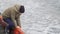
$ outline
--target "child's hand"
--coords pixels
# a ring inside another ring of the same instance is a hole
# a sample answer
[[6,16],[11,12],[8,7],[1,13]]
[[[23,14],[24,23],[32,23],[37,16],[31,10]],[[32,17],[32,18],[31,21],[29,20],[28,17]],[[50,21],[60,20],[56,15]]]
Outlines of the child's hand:
[[16,28],[20,28],[18,25]]

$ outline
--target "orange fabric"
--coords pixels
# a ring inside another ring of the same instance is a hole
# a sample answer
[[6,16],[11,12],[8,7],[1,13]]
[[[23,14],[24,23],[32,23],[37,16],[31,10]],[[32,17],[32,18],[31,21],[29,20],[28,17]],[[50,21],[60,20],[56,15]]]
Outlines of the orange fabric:
[[2,18],[2,16],[0,16],[1,20]]
[[3,19],[1,15],[0,16],[0,24],[1,24]]
[[22,28],[15,28],[14,30],[14,34],[24,34],[24,32],[20,29]]

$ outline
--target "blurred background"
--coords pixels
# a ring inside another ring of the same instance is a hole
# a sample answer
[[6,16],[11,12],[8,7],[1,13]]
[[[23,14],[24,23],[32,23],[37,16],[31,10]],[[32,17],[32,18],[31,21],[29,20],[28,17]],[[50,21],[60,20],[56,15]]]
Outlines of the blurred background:
[[10,7],[16,4],[20,4],[25,6],[25,13],[21,15],[21,22],[22,28],[25,33],[26,34],[60,34],[60,0],[0,0],[0,11],[1,13],[5,11],[4,10],[8,8],[9,7]]

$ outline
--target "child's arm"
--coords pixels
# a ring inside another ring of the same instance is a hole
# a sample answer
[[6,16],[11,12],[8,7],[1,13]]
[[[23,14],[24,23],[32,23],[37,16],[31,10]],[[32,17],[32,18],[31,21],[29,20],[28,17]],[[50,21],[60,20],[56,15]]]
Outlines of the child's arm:
[[17,21],[17,25],[21,27],[20,16],[20,14],[16,20]]
[[13,22],[15,27],[17,27],[17,23],[15,19],[15,14],[14,10],[11,10],[11,16],[12,22]]

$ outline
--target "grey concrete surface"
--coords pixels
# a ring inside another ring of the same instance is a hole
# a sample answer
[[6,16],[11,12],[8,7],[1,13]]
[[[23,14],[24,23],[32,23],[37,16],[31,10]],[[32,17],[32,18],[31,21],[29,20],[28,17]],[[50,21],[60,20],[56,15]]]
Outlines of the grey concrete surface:
[[21,22],[22,28],[25,33],[26,34],[60,34],[60,0],[0,0],[0,11],[1,13],[7,8],[14,5],[15,4],[21,4],[25,6],[25,13],[21,15]]

